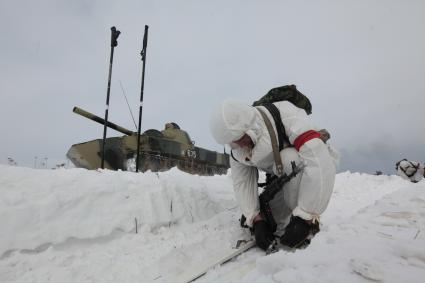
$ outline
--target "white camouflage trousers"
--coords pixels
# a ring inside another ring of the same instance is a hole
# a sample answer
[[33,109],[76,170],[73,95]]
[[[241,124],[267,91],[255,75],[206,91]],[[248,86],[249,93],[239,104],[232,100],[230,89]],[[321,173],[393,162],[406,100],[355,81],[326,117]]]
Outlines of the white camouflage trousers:
[[[277,225],[277,229],[275,233],[279,237],[283,235],[285,231],[285,228],[289,223],[292,212],[297,205],[298,201],[298,195],[302,173],[301,171],[287,183],[283,187],[283,189],[278,192],[270,203],[270,207],[275,221]],[[291,147],[292,148],[285,148],[281,153],[284,170],[285,173],[288,174],[292,173],[292,167],[291,162],[295,162],[297,166],[301,161],[298,153],[295,149]]]

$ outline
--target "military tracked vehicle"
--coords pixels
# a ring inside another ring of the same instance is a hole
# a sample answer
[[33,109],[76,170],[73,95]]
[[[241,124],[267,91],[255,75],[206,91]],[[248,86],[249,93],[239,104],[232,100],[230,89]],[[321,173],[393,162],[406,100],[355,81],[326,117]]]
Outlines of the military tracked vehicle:
[[[143,172],[150,170],[153,172],[166,171],[173,167],[176,167],[185,172],[205,176],[209,176],[217,174],[226,174],[229,167],[229,155],[224,153],[220,153],[195,146],[188,134],[184,131],[175,123],[167,123],[162,131],[150,129],[141,134],[140,141],[139,170]],[[108,121],[106,121],[107,126],[124,134],[124,136],[107,138],[105,144],[104,168],[114,170],[135,171],[135,167],[137,148],[137,133],[124,128]],[[72,145],[67,153],[67,157],[71,160],[76,167],[91,169],[101,168],[101,163],[103,147],[102,138],[90,141]],[[104,125],[105,120],[78,107],[74,107],[73,112]]]

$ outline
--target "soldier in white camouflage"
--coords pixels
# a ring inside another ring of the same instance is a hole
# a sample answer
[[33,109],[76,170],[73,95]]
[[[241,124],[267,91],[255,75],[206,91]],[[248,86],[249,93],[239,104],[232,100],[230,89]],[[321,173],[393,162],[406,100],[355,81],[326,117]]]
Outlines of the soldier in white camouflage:
[[[326,209],[333,190],[338,154],[322,140],[318,129],[312,123],[305,110],[297,107],[289,101],[280,101],[272,103],[278,110],[281,123],[274,119],[264,106],[251,106],[235,100],[226,100],[212,114],[210,122],[211,133],[218,143],[230,145],[232,156],[230,160],[232,179],[236,197],[248,226],[253,228],[257,244],[260,248],[267,250],[277,236],[282,244],[291,247],[298,247],[305,242],[311,233],[313,227],[317,227],[319,217]],[[276,195],[270,204],[273,216],[278,228],[273,232],[260,209],[258,186],[258,169],[272,175],[277,175],[272,146],[271,138],[264,120],[258,108],[267,114],[275,132],[278,124],[282,124],[287,137],[287,141],[280,153],[283,164],[283,172],[290,175],[293,169],[292,162],[304,165],[304,169],[287,183],[283,185],[283,189]]]

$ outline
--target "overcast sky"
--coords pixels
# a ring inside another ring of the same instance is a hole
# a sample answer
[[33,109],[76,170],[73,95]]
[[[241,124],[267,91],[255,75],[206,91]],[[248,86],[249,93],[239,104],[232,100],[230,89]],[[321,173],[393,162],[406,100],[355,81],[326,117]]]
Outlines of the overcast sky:
[[[140,95],[141,67],[140,52],[145,24],[149,25],[149,32],[142,129],[156,128],[161,130],[166,122],[174,121],[187,131],[198,146],[221,151],[208,131],[209,115],[214,106],[226,98],[231,97],[251,103],[273,87],[295,83],[299,90],[309,97],[313,106],[312,120],[320,127],[327,128],[332,136],[330,141],[341,153],[340,172],[345,170],[374,173],[375,169],[394,174],[394,163],[403,158],[425,162],[425,127],[424,123],[425,89],[425,1],[212,1],[91,1],[85,0],[63,1],[35,1],[1,0],[0,5],[0,23],[2,27],[0,50],[0,137],[0,163],[7,163],[7,157],[13,157],[21,166],[34,166],[34,157],[48,158],[49,167],[66,159],[65,154],[72,144],[102,137],[104,127],[71,112],[76,105],[102,117],[105,107],[110,48],[110,26],[116,26],[121,32],[114,56],[109,120],[131,130],[136,130],[120,87],[121,80],[136,119]],[[122,135],[108,129],[108,136]]]

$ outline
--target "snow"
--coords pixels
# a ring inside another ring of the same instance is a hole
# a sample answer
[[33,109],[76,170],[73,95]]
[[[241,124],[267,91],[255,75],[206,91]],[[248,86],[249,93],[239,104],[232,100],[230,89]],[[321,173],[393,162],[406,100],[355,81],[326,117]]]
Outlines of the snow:
[[[239,227],[238,221],[240,213],[233,195],[231,175],[208,177],[193,176],[174,169],[167,172],[138,174],[105,170],[91,171],[79,169],[38,170],[28,168],[0,165],[0,282],[172,282],[180,274],[234,246],[238,239],[249,238],[249,232]],[[317,234],[308,248],[294,251],[283,250],[267,256],[257,248],[251,249],[225,265],[213,268],[196,282],[423,282],[425,275],[425,222],[425,181],[414,184],[395,176],[380,176],[346,172],[337,175],[334,192],[328,208],[321,218],[322,230]]]

